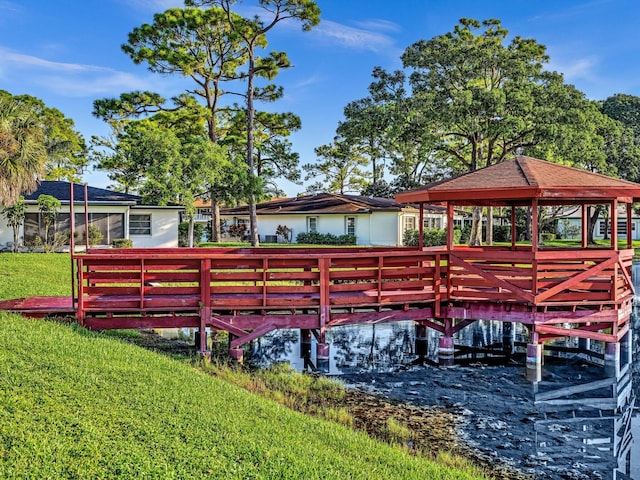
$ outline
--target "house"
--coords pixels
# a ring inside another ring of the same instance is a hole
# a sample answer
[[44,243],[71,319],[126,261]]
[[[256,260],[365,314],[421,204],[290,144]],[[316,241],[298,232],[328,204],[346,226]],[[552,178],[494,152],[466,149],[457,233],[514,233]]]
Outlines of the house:
[[[99,228],[103,236],[101,244],[110,245],[116,239],[132,239],[134,247],[178,247],[178,235],[179,213],[184,208],[176,205],[166,206],[144,204],[140,196],[88,186],[87,191],[88,219],[90,224]],[[55,235],[70,230],[70,183],[63,181],[41,181],[33,193],[24,195],[26,216],[23,226],[20,230],[20,237],[23,245],[32,245],[37,236],[44,237],[44,227],[37,203],[38,196],[45,194],[57,198],[61,204],[53,230]],[[84,202],[84,185],[74,184],[73,196],[74,200],[75,225],[77,244],[83,244],[85,219]],[[0,214],[0,246],[8,246],[13,244],[13,229],[7,225],[6,218]]]
[[[285,226],[291,230],[290,240],[294,242],[298,234],[305,232],[329,233],[338,236],[347,234],[355,236],[357,245],[402,246],[403,232],[408,229],[419,230],[419,211],[417,207],[398,203],[392,199],[327,193],[319,194],[272,200],[257,205],[258,233],[261,241],[270,243],[284,240],[276,235],[277,226]],[[424,229],[443,229],[446,225],[446,212],[442,206],[428,206],[424,212]],[[227,226],[249,223],[249,212],[246,206],[221,209],[221,219],[225,221]]]
[[[581,210],[578,206],[573,208],[568,208],[559,217],[557,225],[557,233],[563,238],[579,238],[581,235]],[[594,240],[611,239],[611,219],[608,215],[600,214],[596,222],[593,234]],[[627,231],[627,219],[626,208],[619,205],[617,213],[617,233],[620,238],[626,237]],[[631,219],[631,232],[632,240],[640,240],[640,217],[635,209]]]

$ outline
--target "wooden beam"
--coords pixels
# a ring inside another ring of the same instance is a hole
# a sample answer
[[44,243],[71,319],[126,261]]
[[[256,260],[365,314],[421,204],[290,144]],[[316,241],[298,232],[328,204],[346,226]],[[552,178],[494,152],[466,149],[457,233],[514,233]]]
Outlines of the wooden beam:
[[537,253],[538,249],[538,225],[539,221],[538,216],[539,215],[538,210],[538,201],[537,197],[532,199],[531,212],[532,223],[531,226],[531,233],[532,251]]
[[423,238],[424,230],[424,203],[421,202],[419,205],[419,241],[418,245],[420,250],[422,250],[424,246],[424,236]]
[[619,200],[615,199],[611,202],[610,206],[611,214],[610,212],[611,224],[611,250],[618,250],[618,216],[617,212],[618,208],[618,201]]
[[588,205],[583,203],[581,211],[582,215],[581,226],[581,245],[583,249],[586,249],[588,244]]

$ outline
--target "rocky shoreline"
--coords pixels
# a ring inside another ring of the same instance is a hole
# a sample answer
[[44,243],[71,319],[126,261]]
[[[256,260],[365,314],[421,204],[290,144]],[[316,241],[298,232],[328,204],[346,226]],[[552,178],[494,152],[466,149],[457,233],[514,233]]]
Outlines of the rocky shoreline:
[[[451,413],[460,442],[461,453],[488,467],[496,478],[515,479],[596,479],[613,478],[613,469],[618,466],[613,456],[594,459],[585,454],[583,458],[560,443],[556,450],[549,448],[552,454],[540,452],[539,445],[543,436],[549,431],[549,446],[556,432],[561,441],[565,440],[570,444],[577,433],[570,431],[572,425],[561,420],[559,414],[566,413],[575,417],[577,412],[535,405],[533,386],[525,377],[525,370],[523,365],[491,366],[479,364],[443,368],[431,366],[413,366],[401,367],[389,372],[360,372],[341,375],[342,381],[350,388],[395,402],[421,408],[438,408]],[[603,368],[578,361],[563,359],[545,366],[542,385],[546,388],[561,388],[566,385],[597,380],[602,377]],[[578,408],[579,415],[588,414],[587,409]]]

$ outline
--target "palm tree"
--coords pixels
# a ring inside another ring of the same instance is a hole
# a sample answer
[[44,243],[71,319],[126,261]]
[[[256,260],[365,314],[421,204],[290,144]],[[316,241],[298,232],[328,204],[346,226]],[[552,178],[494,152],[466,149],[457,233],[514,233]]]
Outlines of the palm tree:
[[22,193],[30,193],[35,189],[37,180],[44,175],[47,154],[44,131],[37,117],[29,107],[15,98],[0,96],[0,205],[10,206],[16,203]]

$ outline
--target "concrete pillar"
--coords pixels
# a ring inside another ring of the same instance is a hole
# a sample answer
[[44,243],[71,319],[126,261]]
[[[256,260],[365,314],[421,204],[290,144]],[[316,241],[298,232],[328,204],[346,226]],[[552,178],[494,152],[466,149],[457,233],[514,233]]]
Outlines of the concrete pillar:
[[540,382],[542,377],[543,353],[543,345],[539,343],[531,343],[527,345],[526,366],[526,378],[530,381],[536,383]]
[[605,344],[605,376],[611,377],[618,378],[620,373],[620,342],[611,342]]
[[415,353],[420,359],[424,359],[428,354],[428,339],[427,326],[423,324],[415,324]]
[[329,363],[330,355],[330,348],[329,344],[325,343],[317,343],[316,348],[316,360],[317,370],[322,373],[329,373],[330,367],[330,361]]
[[306,370],[309,368],[315,371],[315,368],[311,360],[312,342],[312,333],[310,329],[300,329],[300,358],[304,359],[304,365],[303,369]]
[[515,329],[513,323],[509,322],[502,322],[502,349],[505,356],[507,360],[509,360],[514,350]]
[[452,366],[454,363],[454,355],[455,351],[453,337],[451,336],[441,336],[439,340],[438,351],[438,358],[440,366]]
[[582,351],[587,352],[591,350],[590,339],[584,338],[578,338],[578,348]]

